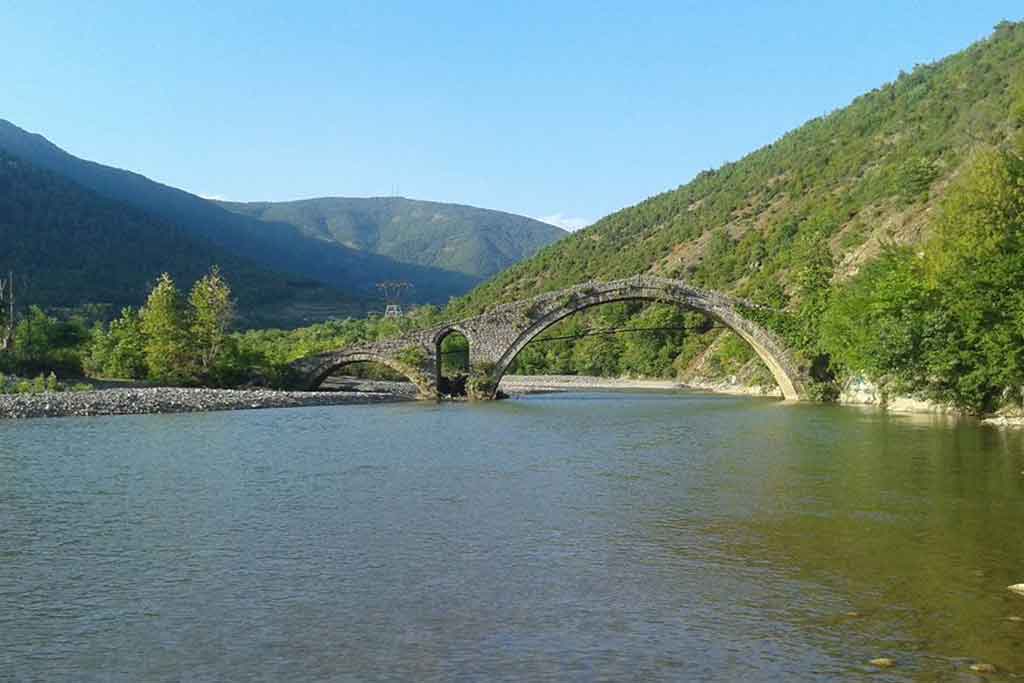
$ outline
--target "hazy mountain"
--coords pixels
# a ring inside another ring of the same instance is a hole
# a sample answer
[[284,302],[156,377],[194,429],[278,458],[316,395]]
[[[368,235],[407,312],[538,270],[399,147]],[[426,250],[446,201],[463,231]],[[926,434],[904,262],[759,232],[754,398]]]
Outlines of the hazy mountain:
[[184,290],[217,263],[231,282],[243,313],[243,324],[298,324],[331,315],[360,314],[367,303],[354,301],[312,280],[290,277],[267,270],[141,210],[105,197],[0,149],[0,272],[15,271],[19,304],[49,307],[75,307],[85,303],[110,305],[113,314],[125,305],[141,305],[151,284],[161,272],[170,272]]
[[482,280],[492,276],[565,236],[566,232],[541,221],[503,212],[461,205],[414,200],[399,197],[355,198],[331,197],[287,202],[219,203],[223,207],[237,213],[273,223],[286,223],[297,227],[308,237],[340,244],[350,248],[388,257],[400,262],[457,272]]
[[399,261],[310,234],[305,229],[283,222],[267,221],[233,212],[195,195],[153,181],[141,175],[80,159],[65,152],[40,135],[29,133],[6,121],[0,119],[0,149],[68,179],[105,197],[126,203],[223,249],[267,268],[307,280],[317,280],[352,296],[375,296],[375,282],[382,280],[408,280],[414,284],[413,296],[420,301],[445,302],[450,296],[464,293],[481,280],[478,276]]

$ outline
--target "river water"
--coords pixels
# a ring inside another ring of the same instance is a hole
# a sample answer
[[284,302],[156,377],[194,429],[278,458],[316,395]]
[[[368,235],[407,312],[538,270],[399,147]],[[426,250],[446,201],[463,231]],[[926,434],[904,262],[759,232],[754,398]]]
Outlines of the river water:
[[[1024,597],[1006,589],[1024,581],[1024,448],[1021,434],[927,418],[689,393],[552,394],[486,404],[396,404],[185,415],[42,420],[0,423],[0,680],[862,680],[975,680],[969,666],[983,661],[999,668],[992,681],[1024,674]],[[891,657],[897,666],[879,672],[868,661]]]

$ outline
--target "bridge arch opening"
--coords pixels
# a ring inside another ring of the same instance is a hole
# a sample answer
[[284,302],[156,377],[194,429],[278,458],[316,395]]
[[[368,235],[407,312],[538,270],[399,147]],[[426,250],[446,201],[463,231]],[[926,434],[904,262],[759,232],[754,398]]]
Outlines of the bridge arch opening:
[[356,353],[337,357],[327,357],[318,367],[306,389],[312,391],[340,391],[386,393],[412,397],[422,393],[429,393],[430,388],[416,370],[388,357],[362,353]]
[[471,369],[470,362],[470,344],[468,336],[462,331],[457,328],[451,328],[440,332],[435,341],[435,356],[437,391],[442,396],[464,396],[468,393],[466,386],[469,379]]
[[[544,335],[548,330],[561,323],[566,324],[578,313],[606,305],[630,307],[639,304],[649,311],[655,311],[651,327],[680,328],[682,332],[695,339],[697,334],[716,328],[723,330],[714,337],[721,336],[734,356],[737,349],[746,353],[745,363],[756,356],[764,366],[760,378],[766,380],[763,386],[774,387],[787,399],[799,399],[799,392],[766,339],[758,333],[758,327],[731,311],[710,303],[706,304],[691,294],[680,295],[667,291],[624,288],[618,291],[606,291],[574,298],[548,311],[524,330],[505,352],[496,365],[496,383],[514,366],[523,350],[539,339],[558,335]],[[622,336],[658,334],[653,330],[639,330],[646,325],[627,322]],[[587,343],[600,348],[600,342],[584,342],[590,338],[590,334],[584,334],[575,339],[575,343]],[[603,351],[607,353],[617,345],[605,342]],[[670,321],[675,316],[675,323],[661,324],[666,315]],[[687,353],[693,354],[696,349],[690,348]],[[520,361],[519,368],[526,364]]]

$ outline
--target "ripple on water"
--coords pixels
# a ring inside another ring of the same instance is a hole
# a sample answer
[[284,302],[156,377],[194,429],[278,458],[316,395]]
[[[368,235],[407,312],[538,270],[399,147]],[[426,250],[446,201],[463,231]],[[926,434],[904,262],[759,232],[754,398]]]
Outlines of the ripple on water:
[[1002,675],[1023,674],[1019,598],[1005,588],[1019,582],[1024,550],[1016,525],[1024,516],[1024,450],[1019,437],[960,423],[940,423],[820,406],[783,406],[770,400],[669,393],[548,395],[484,405],[399,404],[210,414],[57,420],[7,424],[0,432],[0,666],[15,678],[273,679],[286,678],[556,680],[571,679],[860,680],[880,655],[899,663],[882,675],[897,680],[938,679],[978,662],[993,664]]

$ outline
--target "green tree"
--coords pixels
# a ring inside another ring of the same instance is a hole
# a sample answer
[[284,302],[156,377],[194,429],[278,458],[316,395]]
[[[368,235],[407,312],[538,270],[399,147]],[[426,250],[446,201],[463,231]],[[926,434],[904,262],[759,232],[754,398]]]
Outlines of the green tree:
[[681,350],[686,335],[682,329],[686,322],[683,310],[673,305],[652,305],[643,309],[629,320],[627,328],[644,331],[626,333],[622,341],[623,351],[620,361],[620,370],[631,375],[650,377],[671,377],[674,373],[673,362]]
[[82,371],[80,348],[88,338],[88,331],[83,321],[77,318],[69,320],[60,320],[49,315],[37,306],[31,306],[27,314],[20,319],[15,329],[14,359],[12,369],[23,375],[54,372],[63,376],[80,375]]
[[125,306],[119,318],[112,321],[106,330],[100,322],[94,326],[88,354],[86,358],[86,368],[89,373],[95,376],[131,379],[143,379],[149,374],[146,362],[146,341],[142,331],[141,316],[138,310]]
[[145,358],[151,377],[158,381],[172,383],[191,383],[195,381],[195,372],[189,347],[187,315],[181,295],[170,275],[165,272],[153,288],[141,313],[141,329],[145,338]]
[[574,370],[581,374],[599,376],[616,376],[620,373],[619,360],[622,353],[622,346],[621,339],[614,335],[594,335],[582,338],[574,344],[572,357]]
[[856,277],[836,293],[822,319],[820,329],[822,347],[830,356],[833,370],[842,377],[862,373],[889,385],[890,390],[900,392],[919,389],[927,379],[925,356],[928,324],[935,305],[934,295],[925,284],[922,260],[907,249],[890,249],[875,261],[864,267]]
[[903,162],[897,169],[897,184],[905,200],[910,202],[927,199],[931,183],[937,178],[938,173],[934,166],[928,159],[921,157],[913,157]]
[[935,239],[928,245],[926,263],[929,283],[941,300],[940,310],[932,317],[931,346],[927,354],[932,379],[930,392],[938,398],[977,410],[987,410],[1010,398],[1020,403],[1024,378],[1024,332],[1019,323],[1024,313],[1024,295],[1020,286],[1024,279],[1024,160],[1020,149],[1013,151],[993,150],[980,154],[942,203],[935,226]]
[[198,373],[201,378],[208,379],[218,376],[230,365],[236,351],[230,332],[236,316],[235,305],[229,285],[222,277],[218,267],[214,266],[209,273],[194,284],[189,297],[190,314],[188,318],[190,337],[190,343]]
[[819,330],[822,318],[829,306],[831,291],[831,280],[834,270],[834,264],[828,242],[821,234],[804,237],[797,246],[796,257],[798,265],[793,274],[799,303],[792,326],[792,340],[797,348],[811,360],[822,353]]

